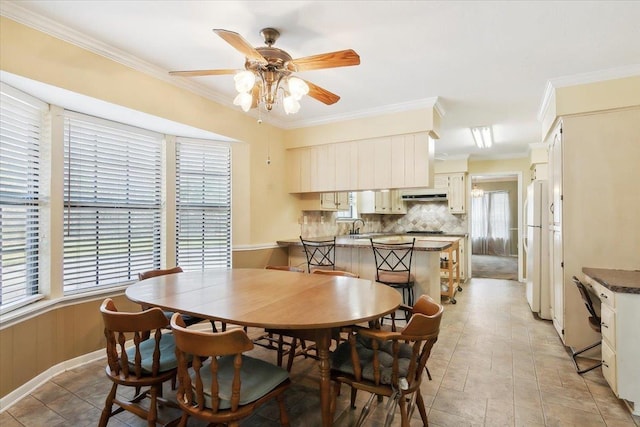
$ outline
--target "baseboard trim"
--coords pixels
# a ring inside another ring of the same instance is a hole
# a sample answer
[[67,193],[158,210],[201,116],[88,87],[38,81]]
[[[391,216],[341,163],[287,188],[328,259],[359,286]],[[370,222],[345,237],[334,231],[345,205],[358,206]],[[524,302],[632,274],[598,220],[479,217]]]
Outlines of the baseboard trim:
[[66,371],[94,361],[104,357],[106,352],[103,348],[90,353],[71,359],[65,361],[51,367],[0,399],[0,413],[4,412],[12,405],[29,394],[34,390],[57,375]]

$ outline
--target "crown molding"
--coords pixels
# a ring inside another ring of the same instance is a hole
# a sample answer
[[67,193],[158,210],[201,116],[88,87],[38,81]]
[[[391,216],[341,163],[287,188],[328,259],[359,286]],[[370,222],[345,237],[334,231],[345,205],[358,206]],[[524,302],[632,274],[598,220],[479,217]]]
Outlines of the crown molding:
[[315,126],[332,123],[377,116],[387,114],[410,111],[425,108],[433,108],[442,118],[446,112],[439,101],[439,97],[431,97],[423,99],[377,107],[370,108],[352,112],[325,116],[316,119],[300,120],[288,123],[283,127],[286,129],[291,129]]
[[550,79],[547,81],[540,108],[537,115],[538,121],[541,121],[545,111],[548,109],[554,91],[558,88],[587,84],[603,81],[623,78],[640,75],[640,64],[632,64],[632,65],[584,73]]
[[142,60],[126,52],[111,46],[82,33],[26,9],[11,1],[2,1],[1,15],[34,29],[121,64],[173,85],[189,91],[223,105],[233,108],[232,104],[229,100],[205,86],[183,77],[170,76],[167,71],[157,66]]

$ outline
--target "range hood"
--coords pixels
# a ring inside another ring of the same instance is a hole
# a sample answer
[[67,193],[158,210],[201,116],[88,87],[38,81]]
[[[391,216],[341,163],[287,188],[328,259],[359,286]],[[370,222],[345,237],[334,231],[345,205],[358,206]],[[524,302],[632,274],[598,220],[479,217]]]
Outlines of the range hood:
[[432,202],[443,201],[447,201],[448,196],[446,190],[440,189],[413,189],[409,190],[402,190],[402,199],[405,201],[427,201]]

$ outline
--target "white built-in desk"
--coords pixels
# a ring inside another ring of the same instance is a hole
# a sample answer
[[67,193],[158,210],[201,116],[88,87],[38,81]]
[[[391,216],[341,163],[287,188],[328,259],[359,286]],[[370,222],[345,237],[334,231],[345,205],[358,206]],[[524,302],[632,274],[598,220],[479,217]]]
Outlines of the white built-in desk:
[[602,369],[603,375],[616,395],[620,398],[629,402],[634,415],[640,415],[640,271],[616,270],[593,268],[582,268],[586,285],[591,287],[594,294],[598,295],[601,303],[602,361]]

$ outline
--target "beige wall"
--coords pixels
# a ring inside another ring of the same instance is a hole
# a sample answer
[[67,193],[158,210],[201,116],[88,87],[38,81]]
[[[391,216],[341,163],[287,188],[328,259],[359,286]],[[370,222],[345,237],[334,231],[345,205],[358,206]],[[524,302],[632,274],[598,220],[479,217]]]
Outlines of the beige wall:
[[640,105],[640,75],[629,77],[556,88],[549,86],[545,95],[545,104],[542,109],[540,119],[542,126],[541,139],[546,139],[548,133],[552,128],[557,118],[571,115],[605,111],[615,109],[621,109]]
[[285,136],[285,148],[295,148],[315,145],[357,140],[387,136],[413,133],[428,132],[433,139],[438,137],[439,116],[437,111],[430,107],[421,109],[399,113],[386,114],[374,117],[369,117],[321,125],[296,129],[288,131]]
[[[53,309],[0,330],[0,398],[4,396],[51,367],[70,359],[98,350],[105,347],[102,321],[99,310],[102,299],[98,299]],[[123,296],[113,298],[119,310],[126,311],[139,311],[141,307],[129,301]]]
[[271,248],[247,251],[237,250],[233,252],[233,264],[234,268],[263,268],[268,265],[288,265],[288,247],[277,247],[275,248]]

